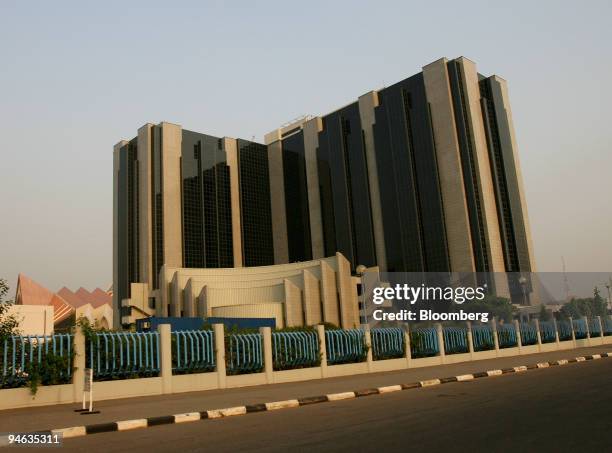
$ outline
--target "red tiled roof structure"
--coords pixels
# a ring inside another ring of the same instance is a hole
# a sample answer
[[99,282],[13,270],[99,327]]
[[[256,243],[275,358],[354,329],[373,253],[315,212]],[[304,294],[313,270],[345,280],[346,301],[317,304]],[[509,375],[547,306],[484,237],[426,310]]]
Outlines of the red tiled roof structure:
[[97,308],[106,304],[112,306],[112,295],[98,288],[91,292],[81,287],[75,292],[72,291],[66,287],[61,288],[56,294],[52,292],[23,274],[19,274],[17,288],[16,303],[24,305],[53,305],[54,309],[54,324],[59,322],[65,319],[73,313],[78,308],[89,303],[93,308]]

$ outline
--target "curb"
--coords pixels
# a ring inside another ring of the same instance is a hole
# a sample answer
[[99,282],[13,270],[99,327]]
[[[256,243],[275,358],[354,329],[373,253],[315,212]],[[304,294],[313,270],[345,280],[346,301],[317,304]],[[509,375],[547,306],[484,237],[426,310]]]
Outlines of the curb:
[[71,427],[37,432],[39,433],[58,434],[66,438],[77,437],[105,432],[124,431],[162,425],[183,423],[209,419],[221,418],[248,414],[258,412],[271,411],[342,400],[419,388],[431,387],[448,383],[470,381],[481,378],[499,376],[539,369],[612,357],[612,352],[604,353],[559,360],[509,368],[490,370],[475,373],[388,386],[293,399],[242,406],[163,416]]

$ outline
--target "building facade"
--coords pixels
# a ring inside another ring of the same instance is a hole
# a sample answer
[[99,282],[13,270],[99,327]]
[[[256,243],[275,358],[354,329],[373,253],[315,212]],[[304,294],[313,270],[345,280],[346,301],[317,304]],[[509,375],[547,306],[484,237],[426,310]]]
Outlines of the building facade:
[[133,284],[145,284],[136,291],[146,291],[148,301],[133,306],[144,316],[165,296],[159,296],[161,268],[188,269],[257,267],[320,260],[341,253],[354,273],[358,266],[377,267],[382,272],[478,273],[499,294],[523,300],[525,275],[535,271],[529,224],[506,82],[497,76],[486,77],[478,73],[474,63],[463,57],[453,60],[441,59],[425,66],[421,72],[384,89],[368,92],[340,109],[320,117],[306,117],[266,134],[263,144],[240,139],[214,137],[185,130],[171,123],[145,124],[133,140],[119,142],[114,149],[114,305],[118,311],[122,300],[131,298]]

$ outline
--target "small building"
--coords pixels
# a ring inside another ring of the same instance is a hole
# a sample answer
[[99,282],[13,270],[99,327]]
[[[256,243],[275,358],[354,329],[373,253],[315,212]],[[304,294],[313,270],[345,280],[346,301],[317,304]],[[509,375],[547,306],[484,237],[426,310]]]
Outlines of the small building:
[[288,264],[252,267],[232,268],[179,268],[163,266],[159,275],[160,290],[149,291],[146,283],[131,283],[132,298],[122,300],[122,323],[124,327],[135,323],[137,319],[152,316],[168,317],[274,318],[278,328],[311,325],[326,322],[346,328],[353,328],[359,326],[359,313],[357,291],[358,278],[351,275],[350,262],[339,252],[334,256],[321,259]]

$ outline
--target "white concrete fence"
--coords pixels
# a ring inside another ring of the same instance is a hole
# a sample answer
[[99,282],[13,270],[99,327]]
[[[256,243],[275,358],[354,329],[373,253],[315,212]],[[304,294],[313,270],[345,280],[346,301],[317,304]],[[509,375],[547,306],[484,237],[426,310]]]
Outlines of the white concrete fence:
[[[440,324],[436,324],[439,353],[434,357],[411,358],[410,336],[408,329],[404,331],[404,357],[373,361],[370,332],[366,327],[364,336],[367,350],[366,360],[362,362],[332,365],[328,364],[326,352],[326,339],[324,325],[317,326],[321,358],[320,366],[315,367],[275,371],[273,367],[272,337],[270,328],[261,328],[263,350],[264,368],[262,372],[237,375],[227,375],[226,370],[224,328],[222,324],[214,324],[215,363],[217,368],[212,372],[172,375],[172,345],[170,325],[160,325],[158,329],[160,336],[160,376],[93,382],[94,401],[157,395],[302,381],[358,374],[382,372],[439,365],[570,349],[608,344],[612,344],[612,336],[604,336],[604,329],[600,318],[600,336],[576,339],[572,328],[572,339],[559,341],[558,331],[554,342],[542,343],[539,326],[536,320],[537,344],[522,346],[520,336],[520,330],[516,323],[517,347],[500,348],[497,333],[497,322],[490,322],[494,340],[494,349],[474,352],[471,327],[467,325],[468,353],[445,354],[443,330]],[[7,409],[81,402],[84,388],[85,352],[85,336],[77,329],[74,340],[74,370],[71,384],[40,386],[36,395],[32,395],[29,388],[0,389],[0,410]]]

